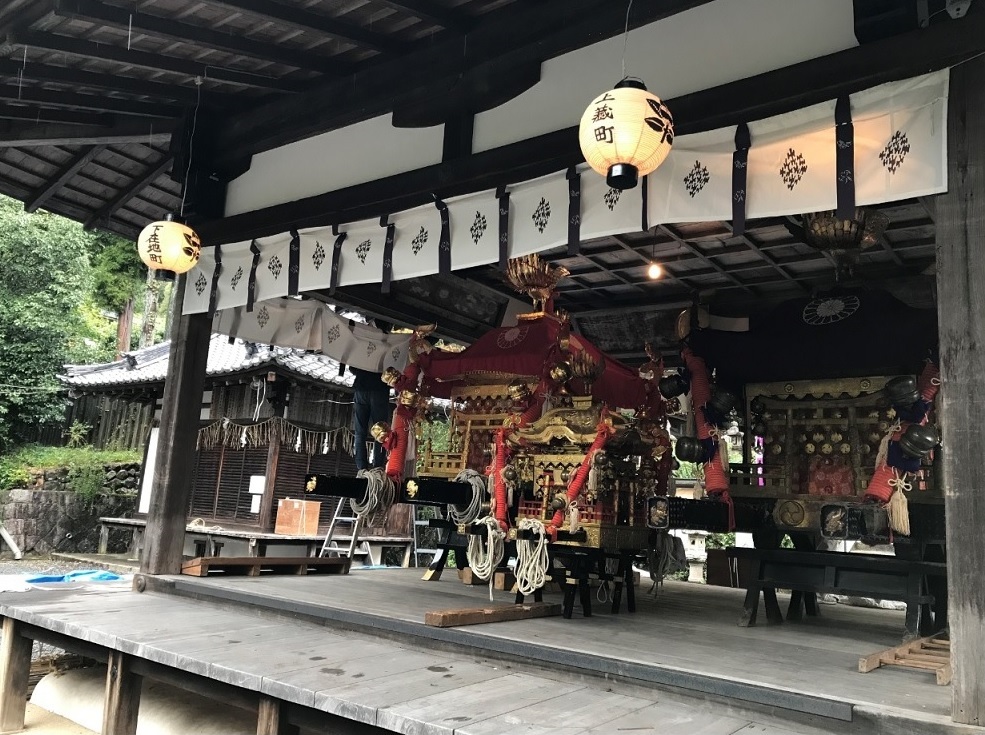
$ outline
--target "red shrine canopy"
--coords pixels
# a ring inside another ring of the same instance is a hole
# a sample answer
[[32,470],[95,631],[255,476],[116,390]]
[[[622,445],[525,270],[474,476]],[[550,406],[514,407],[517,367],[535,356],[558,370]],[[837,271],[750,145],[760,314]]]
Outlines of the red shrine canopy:
[[[556,317],[547,316],[522,322],[515,326],[494,328],[460,353],[432,352],[430,367],[425,370],[425,385],[434,397],[449,398],[453,388],[460,385],[494,381],[498,382],[515,377],[537,382],[555,364],[562,359],[558,345],[561,323]],[[569,349],[572,354],[583,351],[605,365],[601,375],[592,386],[592,396],[611,407],[634,409],[643,403],[645,394],[644,383],[637,371],[607,356],[583,337],[572,333],[569,338]],[[572,380],[579,389],[580,382],[577,378]]]

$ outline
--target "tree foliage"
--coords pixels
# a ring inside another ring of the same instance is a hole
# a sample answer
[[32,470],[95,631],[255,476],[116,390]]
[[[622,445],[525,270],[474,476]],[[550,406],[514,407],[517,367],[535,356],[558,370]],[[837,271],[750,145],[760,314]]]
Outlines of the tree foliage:
[[10,444],[30,437],[30,430],[38,425],[62,420],[64,405],[56,378],[68,353],[70,338],[81,332],[79,310],[92,286],[92,271],[89,260],[92,237],[77,224],[47,212],[25,213],[20,202],[0,197],[0,450],[8,448]]
[[143,288],[147,270],[141,261],[133,243],[107,233],[95,233],[90,237],[93,271],[93,300],[97,306],[116,312],[121,311],[129,300],[134,298]]

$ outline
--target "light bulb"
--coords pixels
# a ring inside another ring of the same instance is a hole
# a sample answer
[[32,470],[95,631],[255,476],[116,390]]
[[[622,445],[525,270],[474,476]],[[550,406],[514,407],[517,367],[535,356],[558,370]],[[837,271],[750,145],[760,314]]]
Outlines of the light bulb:
[[647,274],[650,279],[655,280],[660,278],[662,274],[662,269],[660,265],[656,263],[651,263],[648,269]]

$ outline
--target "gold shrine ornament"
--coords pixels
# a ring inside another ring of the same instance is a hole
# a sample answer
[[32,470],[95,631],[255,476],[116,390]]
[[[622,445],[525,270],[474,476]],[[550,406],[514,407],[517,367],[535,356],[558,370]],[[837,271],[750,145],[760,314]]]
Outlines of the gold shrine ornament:
[[165,270],[180,274],[188,272],[199,260],[201,249],[200,237],[190,227],[174,220],[169,215],[165,220],[153,222],[145,227],[138,236],[137,247],[141,259],[147,267],[153,270]]
[[658,97],[647,91],[645,85],[638,79],[626,78],[592,102],[582,116],[579,127],[579,138],[581,150],[589,166],[604,177],[611,188],[622,190],[634,188],[638,183],[640,177],[649,174],[662,164],[671,150],[674,137],[673,119],[669,109]]

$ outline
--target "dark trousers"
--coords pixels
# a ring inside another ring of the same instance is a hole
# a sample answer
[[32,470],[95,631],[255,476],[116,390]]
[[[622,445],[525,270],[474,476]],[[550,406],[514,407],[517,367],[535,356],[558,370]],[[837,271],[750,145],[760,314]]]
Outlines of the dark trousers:
[[389,392],[375,391],[356,391],[354,395],[354,424],[355,446],[355,461],[357,470],[368,469],[372,467],[384,467],[386,463],[385,451],[379,443],[374,444],[373,462],[370,464],[367,451],[367,441],[371,440],[369,429],[375,423],[381,421],[391,421],[392,410],[389,400]]

